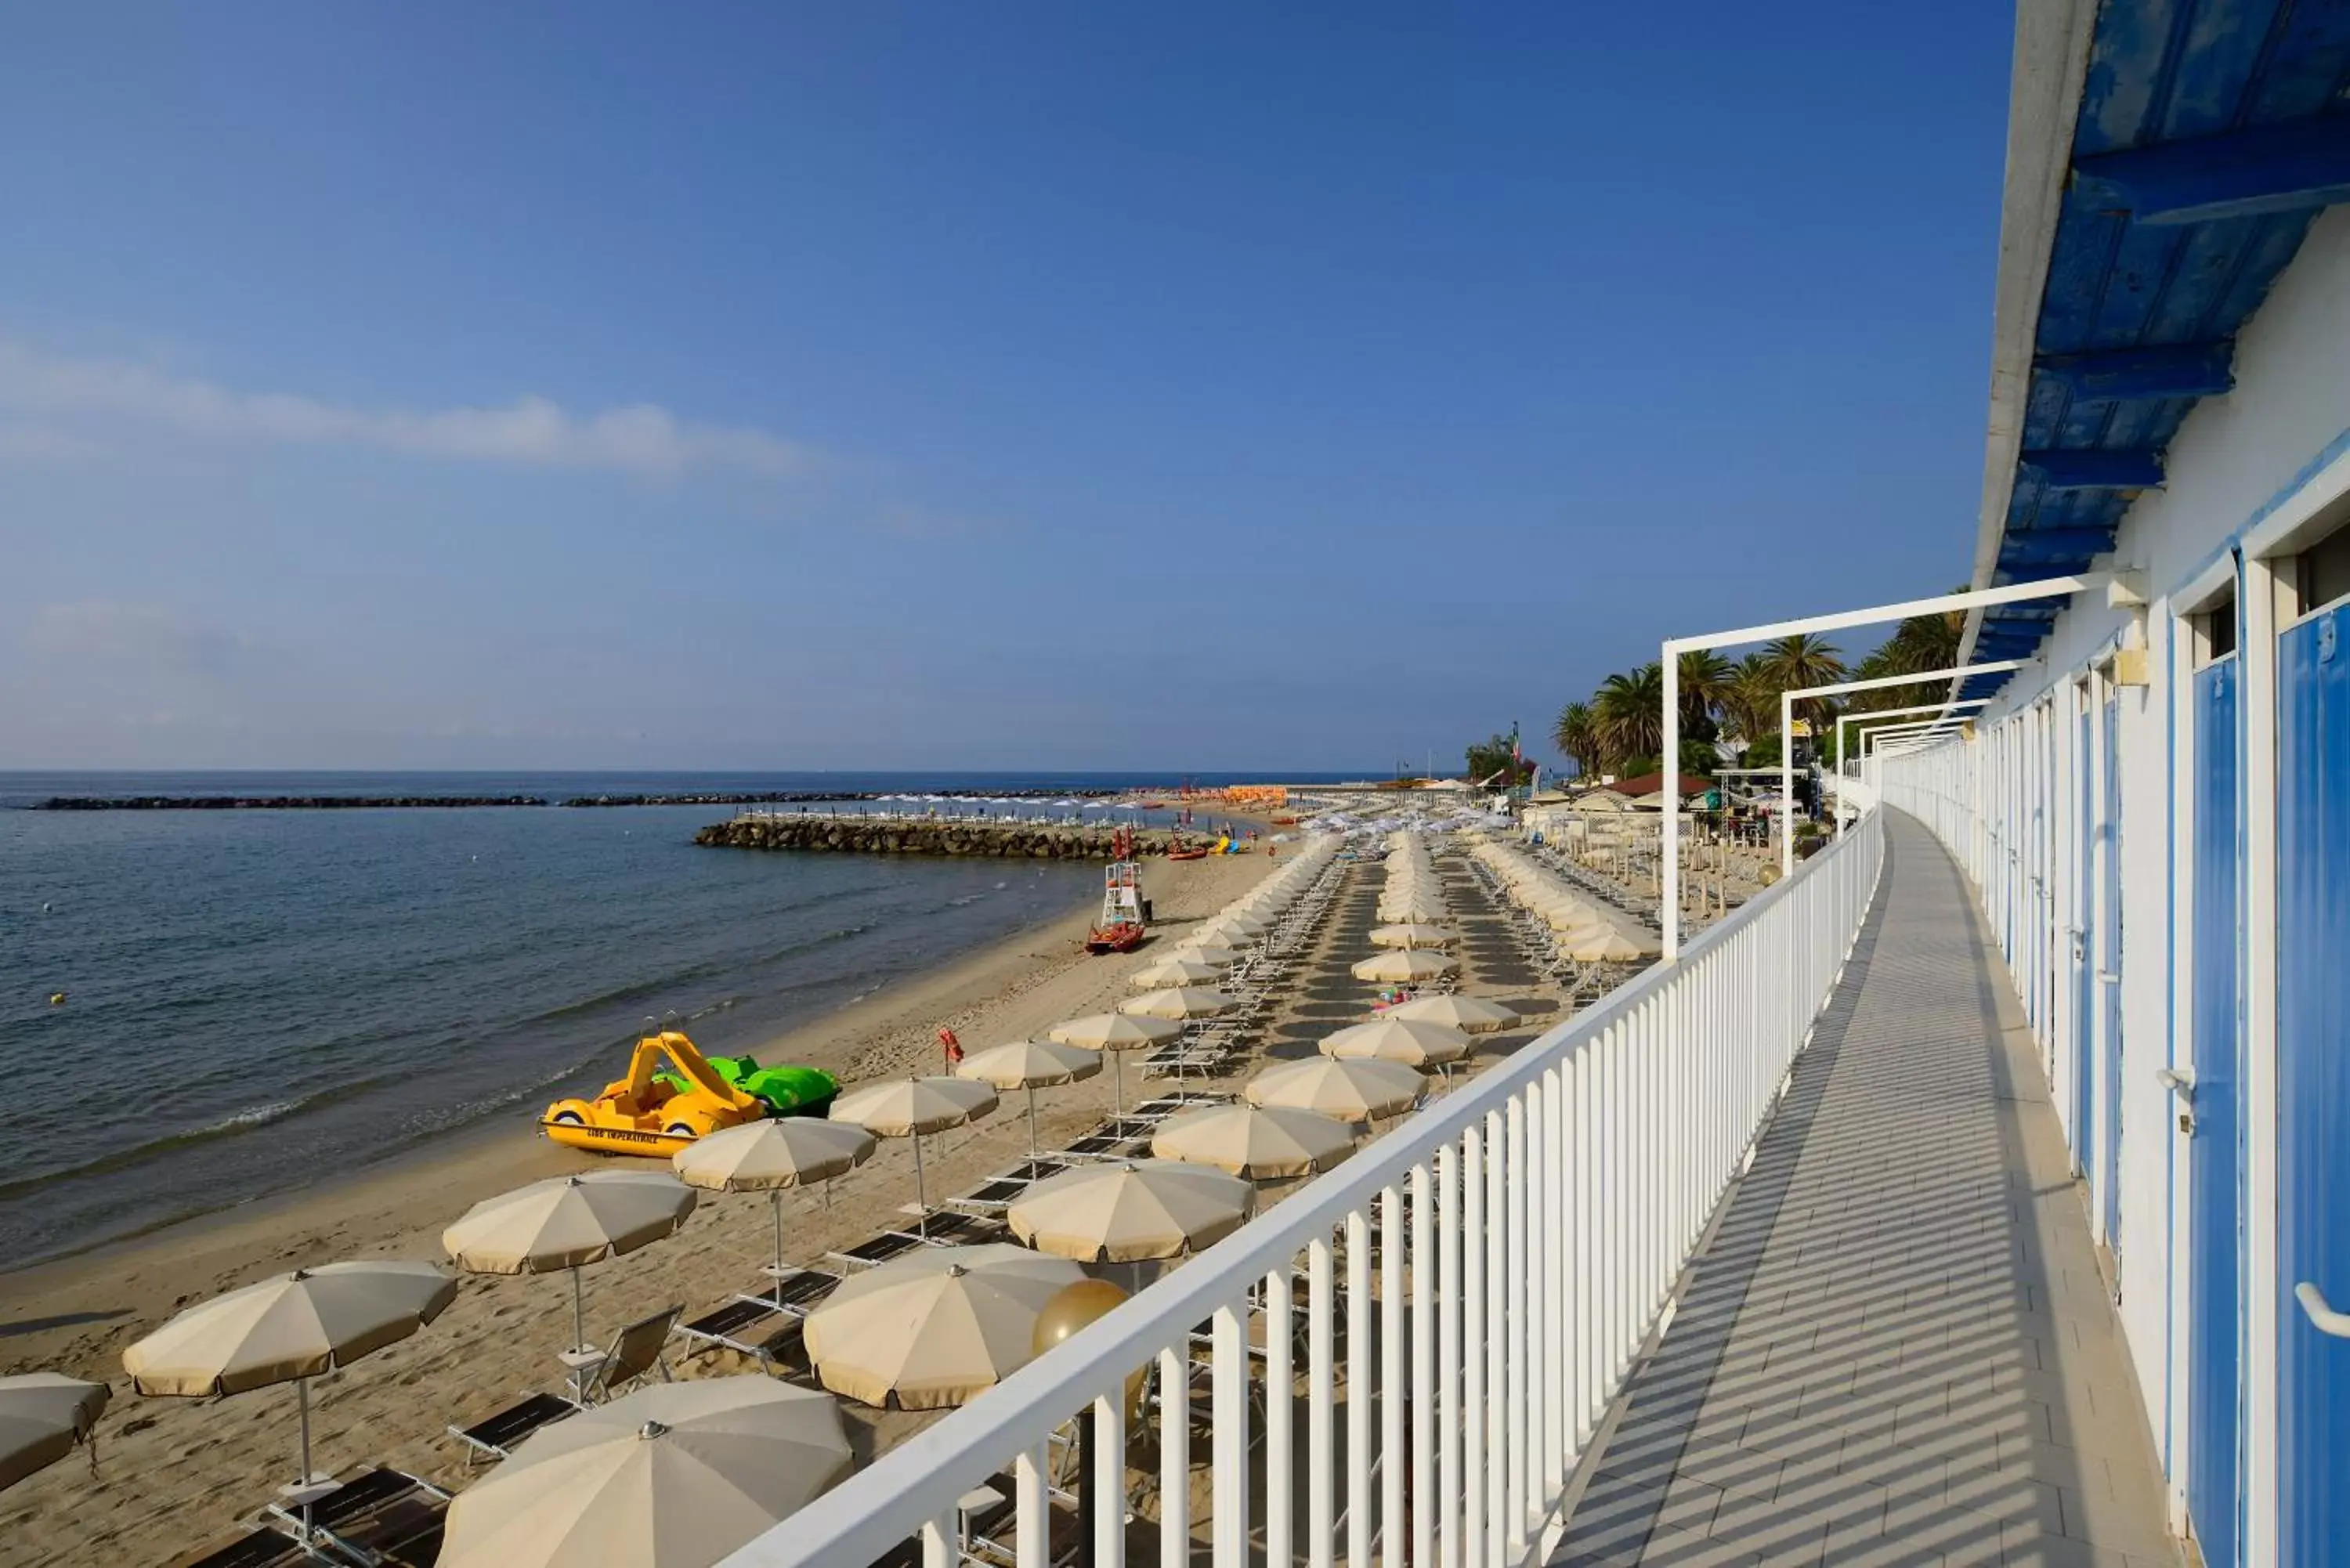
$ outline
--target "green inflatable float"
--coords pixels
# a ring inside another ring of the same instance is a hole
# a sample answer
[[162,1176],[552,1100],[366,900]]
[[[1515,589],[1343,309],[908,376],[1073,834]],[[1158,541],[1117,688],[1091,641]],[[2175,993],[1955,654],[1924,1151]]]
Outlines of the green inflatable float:
[[[710,1057],[710,1064],[724,1082],[763,1101],[771,1116],[826,1116],[838,1091],[838,1080],[830,1073],[811,1066],[788,1064],[762,1067],[752,1055]],[[659,1079],[680,1093],[691,1087],[681,1075],[664,1071]]]

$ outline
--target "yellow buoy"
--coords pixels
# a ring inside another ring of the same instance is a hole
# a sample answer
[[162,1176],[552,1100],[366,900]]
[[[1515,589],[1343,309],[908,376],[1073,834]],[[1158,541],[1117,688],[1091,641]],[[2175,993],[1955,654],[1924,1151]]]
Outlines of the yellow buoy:
[[51,1006],[64,1005],[68,994],[62,991],[52,993],[49,999]]

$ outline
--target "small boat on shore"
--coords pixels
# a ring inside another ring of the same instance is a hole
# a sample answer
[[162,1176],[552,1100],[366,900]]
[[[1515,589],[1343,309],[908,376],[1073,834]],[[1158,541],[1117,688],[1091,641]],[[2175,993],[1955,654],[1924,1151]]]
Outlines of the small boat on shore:
[[[665,1158],[708,1133],[764,1119],[768,1113],[764,1101],[723,1079],[683,1033],[672,1030],[642,1035],[634,1047],[628,1076],[611,1082],[593,1099],[569,1098],[550,1104],[540,1126],[550,1141],[594,1152]],[[671,1066],[669,1075],[656,1071],[664,1057]],[[671,1086],[681,1079],[691,1086],[681,1090]]]

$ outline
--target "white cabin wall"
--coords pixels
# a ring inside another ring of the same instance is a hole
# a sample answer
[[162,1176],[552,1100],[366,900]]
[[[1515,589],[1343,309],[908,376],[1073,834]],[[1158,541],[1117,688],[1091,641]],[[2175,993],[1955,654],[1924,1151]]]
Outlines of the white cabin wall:
[[[2126,514],[2114,553],[2096,566],[2139,572],[2151,603],[2145,617],[2147,686],[2123,690],[2120,705],[2124,943],[2120,1315],[2151,1425],[2176,1490],[2183,1486],[2186,1324],[2182,1321],[2187,1162],[2172,1096],[2153,1078],[2156,1068],[2190,1059],[2183,1012],[2175,1008],[2191,910],[2176,836],[2189,703],[2178,680],[2189,662],[2173,651],[2173,595],[2202,580],[2237,541],[2350,446],[2350,207],[2322,213],[2298,255],[2239,338],[2232,393],[2201,401],[2168,451],[2166,489],[2141,495]],[[1980,753],[1997,755],[1993,732],[2050,691],[2056,692],[2060,783],[2054,802],[2060,879],[2071,878],[2077,798],[2071,785],[2070,683],[2118,644],[2133,614],[2085,595],[2060,617],[2036,660],[2019,671],[1981,721]],[[2047,1036],[2054,1092],[2068,1116],[2075,1030],[2062,941],[2050,948],[2059,994]],[[2250,1224],[2274,1226],[2275,1195],[2255,1187],[2247,1193]],[[2273,1338],[2274,1325],[2256,1285],[2246,1326],[2256,1338]],[[1985,771],[1977,797],[1986,816],[1999,813],[2010,799]],[[2273,1130],[2252,1122],[2246,1137],[2273,1146]],[[2273,1498],[2252,1498],[2255,1514],[2273,1510]],[[2095,1193],[2089,1201],[2094,1226],[2105,1219]],[[2022,894],[1985,888],[1987,901]]]

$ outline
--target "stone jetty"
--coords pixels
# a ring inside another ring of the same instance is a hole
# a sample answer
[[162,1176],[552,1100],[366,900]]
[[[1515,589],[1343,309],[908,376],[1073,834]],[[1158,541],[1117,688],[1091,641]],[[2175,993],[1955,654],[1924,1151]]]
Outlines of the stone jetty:
[[[1112,858],[1113,833],[1109,828],[889,817],[861,817],[811,814],[805,815],[749,815],[702,828],[694,837],[697,845],[754,849],[971,857],[1105,860]],[[1164,856],[1171,836],[1163,829],[1141,829],[1136,834],[1138,854]]]

